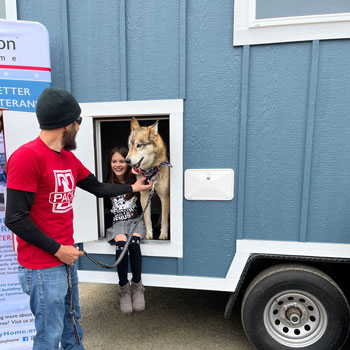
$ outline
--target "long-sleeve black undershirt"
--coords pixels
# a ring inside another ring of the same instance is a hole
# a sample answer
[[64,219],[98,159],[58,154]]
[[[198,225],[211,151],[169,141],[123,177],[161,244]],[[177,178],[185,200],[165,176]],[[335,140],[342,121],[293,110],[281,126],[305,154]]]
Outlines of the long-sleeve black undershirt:
[[[35,193],[7,188],[7,195],[5,221],[5,225],[20,238],[27,242],[52,254],[55,254],[61,246],[61,244],[41,231],[39,227],[33,222],[29,215],[35,199]],[[108,198],[127,193],[132,191],[132,185],[114,184],[107,184],[99,182],[92,173],[84,179],[77,182],[77,187],[78,187],[91,193],[98,197]]]

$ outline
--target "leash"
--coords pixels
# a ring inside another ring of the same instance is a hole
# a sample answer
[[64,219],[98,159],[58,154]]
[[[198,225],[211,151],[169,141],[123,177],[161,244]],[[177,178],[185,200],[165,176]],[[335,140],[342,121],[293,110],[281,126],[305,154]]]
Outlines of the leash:
[[[85,250],[82,250],[86,257],[96,265],[103,268],[108,269],[112,269],[116,267],[120,262],[123,258],[127,250],[131,240],[133,231],[144,216],[144,214],[150,203],[152,197],[153,197],[155,190],[155,185],[158,179],[156,178],[153,183],[152,188],[150,191],[149,196],[144,209],[142,213],[134,224],[129,233],[128,238],[120,255],[114,264],[110,265],[102,263],[97,260],[89,255]],[[171,163],[165,161],[151,169],[147,171],[143,171],[142,169],[136,169],[132,168],[132,173],[136,174],[140,174],[146,177],[145,184],[148,184],[150,179],[156,175],[160,169],[162,165],[169,166],[167,167],[172,167]]]
[[143,219],[145,211],[146,211],[150,203],[155,191],[155,184],[157,183],[157,179],[155,179],[152,186],[152,189],[150,190],[149,197],[147,201],[144,209],[142,213],[136,220],[136,221],[130,230],[127,241],[126,242],[120,255],[113,265],[110,265],[102,263],[97,260],[89,255],[85,250],[81,250],[86,256],[91,261],[98,266],[107,269],[112,269],[116,267],[118,265],[125,255],[131,240],[133,231],[141,220]]
[[68,286],[69,290],[70,298],[70,304],[69,313],[70,313],[73,325],[73,327],[77,345],[81,345],[81,344],[77,328],[76,321],[75,311],[73,297],[73,292],[72,279],[70,267],[69,265],[66,265],[67,275]]
[[[92,257],[84,250],[81,251],[86,255],[86,257],[98,266],[107,269],[112,269],[116,267],[124,257],[126,253],[132,237],[132,233],[140,221],[143,218],[144,214],[148,207],[154,194],[155,190],[155,185],[158,179],[155,179],[153,183],[152,188],[150,191],[149,197],[147,201],[144,209],[142,213],[134,224],[129,233],[128,238],[125,245],[123,250],[120,255],[116,261],[113,265],[108,265],[100,262]],[[77,328],[75,312],[74,306],[73,295],[73,290],[71,273],[70,266],[66,264],[68,286],[69,290],[70,298],[70,307],[69,311],[71,316],[77,345],[81,345],[81,344]]]

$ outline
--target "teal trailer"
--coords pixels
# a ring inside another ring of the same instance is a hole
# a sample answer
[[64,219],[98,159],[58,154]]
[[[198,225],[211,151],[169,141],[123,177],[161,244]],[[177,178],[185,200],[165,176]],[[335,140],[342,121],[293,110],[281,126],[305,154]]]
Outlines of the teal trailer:
[[[77,157],[102,181],[106,178],[106,156],[113,145],[127,144],[131,117],[136,117],[143,126],[159,120],[159,129],[167,144],[172,165],[170,191],[170,238],[166,240],[155,239],[142,242],[144,284],[148,286],[198,289],[229,292],[224,316],[229,317],[233,304],[240,303],[244,332],[258,350],[340,350],[345,342],[349,331],[350,191],[350,4],[341,0],[326,1],[276,0],[118,0],[85,1],[55,0],[16,0],[17,20],[40,22],[48,29],[50,40],[52,85],[71,91],[81,104],[83,121],[78,137]],[[109,217],[102,201],[78,189],[74,201],[76,243],[98,260],[110,265],[115,261],[114,249],[104,239]],[[34,114],[10,109],[4,116],[5,139],[7,155],[24,142],[35,137],[39,132]],[[79,260],[79,278],[83,282],[117,283],[116,270],[103,270],[84,257]],[[152,205],[152,216],[156,225],[160,205],[155,201]]]

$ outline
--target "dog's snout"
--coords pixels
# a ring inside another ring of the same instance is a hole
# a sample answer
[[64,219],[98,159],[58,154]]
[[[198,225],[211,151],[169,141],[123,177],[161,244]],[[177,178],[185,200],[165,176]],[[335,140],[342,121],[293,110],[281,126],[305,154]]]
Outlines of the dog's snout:
[[131,163],[131,160],[128,158],[126,158],[125,161],[128,165],[129,164]]

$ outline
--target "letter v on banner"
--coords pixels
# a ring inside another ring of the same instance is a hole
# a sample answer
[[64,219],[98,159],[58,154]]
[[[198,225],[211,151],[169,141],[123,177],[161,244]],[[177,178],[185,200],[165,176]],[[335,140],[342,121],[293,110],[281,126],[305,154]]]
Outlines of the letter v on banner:
[[[35,118],[35,113],[36,102],[43,89],[51,85],[51,75],[49,37],[47,30],[42,24],[35,22],[0,20],[0,109],[6,109],[17,112],[29,118]],[[28,296],[22,292],[19,282],[17,272],[18,266],[15,248],[15,237],[4,224],[4,218],[6,198],[6,176],[4,172],[6,157],[4,143],[4,136],[1,129],[0,138],[0,221],[1,225],[0,240],[0,256],[2,264],[6,268],[0,268],[0,307],[1,311],[0,320],[1,325],[0,336],[0,349],[25,350],[32,349],[35,332],[34,318],[29,308]],[[23,125],[18,125],[18,139],[22,144],[26,142],[24,135]],[[6,130],[6,121],[3,129]]]

